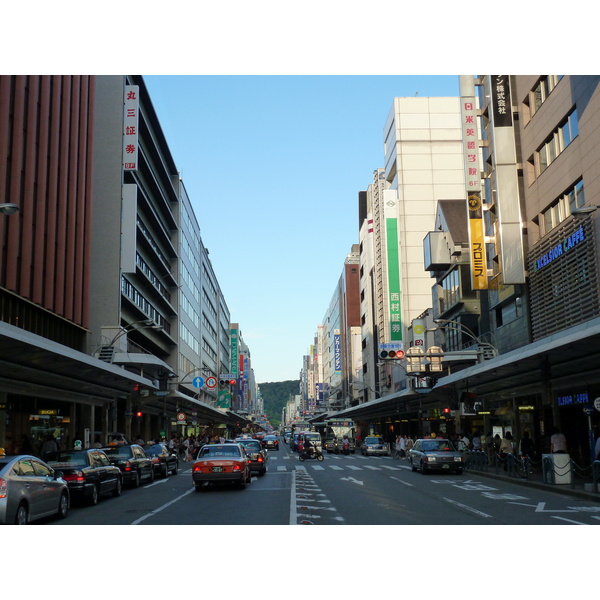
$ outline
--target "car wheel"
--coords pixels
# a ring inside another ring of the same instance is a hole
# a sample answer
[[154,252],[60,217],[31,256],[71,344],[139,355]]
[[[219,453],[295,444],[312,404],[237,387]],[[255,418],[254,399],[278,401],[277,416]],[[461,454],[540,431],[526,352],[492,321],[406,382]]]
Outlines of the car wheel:
[[15,521],[15,525],[27,525],[29,521],[29,516],[27,507],[25,503],[21,503],[17,510]]
[[463,473],[463,469],[461,468],[462,469],[457,469],[456,473],[460,475],[461,474]]
[[93,485],[92,492],[89,501],[91,505],[97,505],[99,500],[99,490],[97,485]]
[[414,464],[411,458],[410,460],[411,469],[413,472],[417,471],[417,467]]
[[320,453],[317,457],[318,462],[319,461],[323,461],[324,460],[324,456],[321,454]]
[[155,474],[153,466],[150,470],[150,474],[148,478],[149,483],[153,483],[155,479]]
[[122,480],[120,476],[117,479],[117,483],[116,487],[112,492],[114,497],[117,497],[121,495],[122,491]]
[[247,481],[245,477],[243,478],[245,479],[241,479],[238,483],[238,487],[242,489],[245,489],[247,484]]
[[133,479],[132,484],[134,488],[138,488],[140,485],[140,475],[138,471],[134,472],[134,476]]
[[420,468],[421,472],[423,475],[426,474],[426,467],[424,463],[425,462],[421,462],[420,464]]
[[58,512],[58,518],[62,519],[66,518],[68,511],[69,506],[69,502],[68,497],[66,493],[62,493],[59,501]]
[[265,468],[257,473],[261,477],[265,475],[267,471],[267,469]]
[[179,470],[178,463],[176,462],[172,471],[173,476],[174,475],[177,475]]
[[168,467],[169,466],[165,463],[163,466],[162,472],[162,476],[165,478],[167,478],[168,477],[170,473]]
[[201,484],[195,484],[194,487],[196,493],[198,493],[202,491],[202,487]]

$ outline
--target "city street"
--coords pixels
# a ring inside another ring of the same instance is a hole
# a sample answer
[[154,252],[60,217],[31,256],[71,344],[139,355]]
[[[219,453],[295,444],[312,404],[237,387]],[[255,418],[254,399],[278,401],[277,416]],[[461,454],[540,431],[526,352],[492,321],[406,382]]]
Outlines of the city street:
[[125,489],[119,498],[104,497],[96,507],[74,504],[66,521],[48,520],[49,525],[281,525],[294,524],[319,525],[600,525],[600,505],[559,493],[528,487],[467,472],[461,475],[446,473],[424,475],[411,471],[406,461],[385,457],[367,457],[356,454],[347,456],[326,454],[324,462],[300,460],[284,446],[281,450],[270,452],[267,475],[254,478],[244,491],[233,487],[212,487],[200,493],[195,492],[191,480],[191,463],[182,463],[179,474],[135,489]]

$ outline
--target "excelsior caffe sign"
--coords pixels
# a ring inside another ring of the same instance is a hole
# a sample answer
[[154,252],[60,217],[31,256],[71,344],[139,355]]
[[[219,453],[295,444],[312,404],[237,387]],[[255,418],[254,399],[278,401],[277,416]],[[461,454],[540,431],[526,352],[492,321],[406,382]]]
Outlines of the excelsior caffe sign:
[[577,245],[585,240],[585,235],[583,226],[580,226],[577,230],[540,257],[534,261],[533,265],[534,271],[538,271],[552,262],[557,258],[561,256]]

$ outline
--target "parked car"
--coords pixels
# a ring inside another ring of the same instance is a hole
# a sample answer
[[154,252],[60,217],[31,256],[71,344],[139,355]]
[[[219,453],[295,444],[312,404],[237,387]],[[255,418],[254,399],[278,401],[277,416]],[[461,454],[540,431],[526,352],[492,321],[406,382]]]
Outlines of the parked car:
[[31,455],[5,456],[3,452],[0,456],[0,523],[22,525],[46,517],[54,515],[64,519],[67,515],[70,504],[70,496],[68,486],[60,471],[56,471],[45,462]]
[[436,438],[437,439],[420,439],[416,440],[413,448],[408,451],[408,461],[413,471],[420,470],[422,474],[432,470],[451,471],[461,474],[464,467],[464,458],[462,454],[455,449],[453,445],[449,440]]
[[364,441],[361,447],[361,455],[377,455],[390,456],[390,451],[389,444],[387,444],[381,436],[367,436]]
[[194,487],[197,492],[208,487],[209,483],[234,483],[243,489],[251,482],[250,459],[242,446],[236,443],[229,444],[209,444],[202,447],[192,468],[192,478]]
[[52,451],[45,454],[45,459],[49,466],[56,470],[62,471],[62,477],[67,483],[72,498],[86,499],[93,505],[97,504],[101,495],[111,493],[115,496],[120,496],[122,491],[122,475],[120,469],[112,464],[102,449],[86,449],[82,450]]
[[265,435],[262,440],[262,447],[268,449],[279,450],[279,441],[276,435]]
[[175,476],[179,470],[177,454],[169,449],[166,444],[159,443],[144,447],[144,451],[152,461],[155,475],[158,475],[167,478],[171,472]]
[[121,470],[124,484],[130,484],[137,488],[143,479],[151,483],[155,478],[155,473],[152,460],[140,445],[136,444],[129,444],[106,447],[102,449],[106,454],[111,462]]
[[258,472],[259,476],[263,476],[267,471],[268,452],[264,449],[259,441],[251,438],[249,439],[246,438],[242,439],[237,438],[234,442],[241,445],[246,451],[250,459],[250,470]]

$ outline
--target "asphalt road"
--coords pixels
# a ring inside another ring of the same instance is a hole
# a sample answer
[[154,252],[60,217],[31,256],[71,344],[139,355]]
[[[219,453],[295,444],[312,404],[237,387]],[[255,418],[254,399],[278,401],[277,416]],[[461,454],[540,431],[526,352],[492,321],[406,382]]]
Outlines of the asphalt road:
[[197,494],[192,486],[191,463],[181,464],[179,474],[135,489],[125,489],[120,497],[105,496],[97,506],[74,505],[65,521],[47,520],[46,524],[75,525],[286,525],[290,524],[337,525],[600,525],[600,505],[560,494],[491,479],[467,472],[461,475],[443,473],[422,475],[411,471],[406,461],[383,457],[364,457],[360,455],[326,455],[323,462],[313,460],[302,462],[284,446],[280,451],[270,451],[267,475],[253,478],[252,483],[244,490],[233,487],[214,487]]

